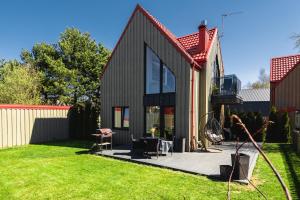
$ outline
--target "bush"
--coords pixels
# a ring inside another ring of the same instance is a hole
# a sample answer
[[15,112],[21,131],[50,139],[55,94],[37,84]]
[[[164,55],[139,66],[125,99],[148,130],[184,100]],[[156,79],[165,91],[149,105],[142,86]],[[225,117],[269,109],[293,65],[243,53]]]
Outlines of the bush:
[[291,140],[291,135],[290,124],[290,120],[287,112],[286,112],[282,115],[281,122],[281,141],[284,142],[289,142],[290,144]]
[[269,116],[269,122],[270,122],[267,128],[267,132],[266,139],[267,142],[279,142],[278,131],[279,126],[278,113],[276,108],[274,107],[272,107]]
[[[264,124],[264,120],[260,112],[258,112],[257,114],[256,112],[255,125],[255,132],[256,132],[261,129]],[[265,142],[266,132],[266,131],[267,130],[263,129],[254,136],[254,140],[257,141],[261,142]]]
[[287,112],[283,113],[278,112],[274,106],[271,110],[269,117],[269,121],[271,121],[267,129],[266,141],[269,142],[290,142],[291,140],[290,120]]
[[225,111],[224,115],[225,115],[224,127],[226,128],[230,128],[231,126],[231,118],[230,120],[231,114],[230,109],[226,108]]
[[98,127],[98,119],[99,113],[96,107],[94,106],[90,103],[81,103],[83,104],[78,104],[72,107],[69,112],[69,127],[70,137],[76,139],[90,139],[92,133],[93,135]]
[[[225,118],[224,127],[226,128],[230,128],[232,134],[231,138],[226,137],[226,139],[234,140],[238,138],[239,138],[240,141],[244,141],[248,139],[248,137],[246,133],[240,128],[240,126],[235,123],[232,123],[230,118],[231,114],[235,114],[240,117],[240,118],[247,128],[251,134],[252,134],[256,133],[260,128],[261,130],[264,121],[262,116],[261,113],[257,112],[253,113],[254,112],[246,112],[248,113],[243,112],[231,111],[227,108],[225,111]],[[255,141],[260,142],[264,141],[265,135],[266,135],[264,131],[262,131],[257,133],[254,137]]]

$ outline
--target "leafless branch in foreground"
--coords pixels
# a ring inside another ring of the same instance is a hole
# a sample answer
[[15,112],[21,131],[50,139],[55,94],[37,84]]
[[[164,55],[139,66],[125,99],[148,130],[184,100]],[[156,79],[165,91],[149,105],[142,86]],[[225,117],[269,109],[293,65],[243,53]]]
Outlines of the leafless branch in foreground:
[[[231,118],[235,120],[240,127],[244,130],[247,135],[249,139],[253,144],[254,146],[259,152],[268,164],[272,170],[275,174],[283,189],[285,193],[286,199],[291,200],[292,200],[292,198],[287,187],[284,182],[282,178],[274,166],[271,162],[266,155],[257,144],[248,130],[245,125],[237,115],[232,115]],[[233,172],[237,158],[238,150],[247,142],[244,142],[236,149],[235,162],[233,166],[233,169],[230,175],[230,177],[228,181],[228,186],[227,199],[230,200],[230,184],[232,177]],[[269,124],[267,123],[265,123],[263,127],[264,129]],[[256,133],[258,133],[257,131]]]

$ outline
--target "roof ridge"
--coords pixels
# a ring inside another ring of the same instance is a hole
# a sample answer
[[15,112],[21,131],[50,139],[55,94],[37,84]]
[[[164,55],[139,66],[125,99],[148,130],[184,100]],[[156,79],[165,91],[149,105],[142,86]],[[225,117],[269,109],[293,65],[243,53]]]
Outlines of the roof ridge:
[[296,54],[295,54],[284,56],[280,56],[271,58],[271,60],[275,59],[279,59],[293,57],[300,56],[300,53]]
[[159,31],[161,31],[170,41],[176,47],[177,45],[178,50],[182,52],[183,56],[187,58],[190,62],[191,64],[195,64],[196,66],[200,67],[200,66],[186,50],[180,42],[178,41],[176,36],[168,29],[153,16],[146,10],[141,6],[138,4],[137,3],[136,10],[140,10],[145,16],[149,18]]
[[[195,33],[186,34],[188,35],[183,35],[179,37],[176,38],[179,39],[187,37],[198,34],[200,32],[193,32]],[[208,29],[208,31],[212,31],[217,29],[217,27],[212,27],[214,28]]]
[[200,32],[195,32],[193,33],[192,33],[178,37],[176,38],[179,39],[187,37],[198,34]]

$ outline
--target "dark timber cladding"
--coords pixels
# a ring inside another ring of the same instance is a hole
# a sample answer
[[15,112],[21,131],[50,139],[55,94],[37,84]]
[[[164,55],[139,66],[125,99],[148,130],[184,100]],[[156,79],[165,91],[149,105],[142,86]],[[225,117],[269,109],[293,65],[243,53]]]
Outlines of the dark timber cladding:
[[102,101],[101,104],[101,113],[102,127],[112,127],[112,107],[117,106],[129,106],[129,130],[114,130],[118,133],[114,137],[116,143],[129,143],[131,133],[137,138],[143,135],[144,131],[144,107],[143,103],[144,91],[144,44],[148,45],[171,70],[175,74],[176,80],[176,118],[175,127],[176,137],[183,137],[187,138],[187,144],[189,144],[189,105],[190,83],[190,72],[191,66],[168,40],[160,32],[139,9],[134,15],[128,27],[114,53],[102,77],[101,94]]

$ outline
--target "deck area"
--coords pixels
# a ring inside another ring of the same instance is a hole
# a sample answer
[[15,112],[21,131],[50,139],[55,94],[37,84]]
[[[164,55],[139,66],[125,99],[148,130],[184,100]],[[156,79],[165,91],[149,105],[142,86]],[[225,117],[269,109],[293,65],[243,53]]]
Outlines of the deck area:
[[[113,148],[113,150],[104,150],[96,154],[100,155],[119,159],[137,163],[149,165],[166,168],[174,170],[182,171],[188,173],[203,175],[211,177],[216,178],[220,177],[220,165],[231,165],[231,154],[235,152],[235,143],[229,142],[225,142],[221,145],[213,146],[214,147],[223,150],[221,151],[211,150],[214,152],[190,152],[180,153],[174,152],[173,155],[169,154],[165,156],[158,156],[160,157],[153,156],[151,159],[143,157],[138,157],[131,155],[130,150],[130,146],[118,146]],[[245,144],[240,151],[240,153],[244,153],[250,156],[250,163],[248,175],[248,179],[250,179],[252,175],[258,156],[258,152],[252,144]],[[248,180],[241,180],[240,182],[244,183],[248,183]]]

